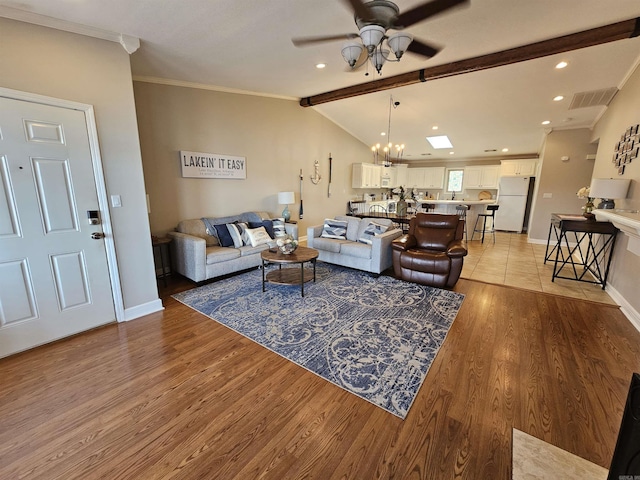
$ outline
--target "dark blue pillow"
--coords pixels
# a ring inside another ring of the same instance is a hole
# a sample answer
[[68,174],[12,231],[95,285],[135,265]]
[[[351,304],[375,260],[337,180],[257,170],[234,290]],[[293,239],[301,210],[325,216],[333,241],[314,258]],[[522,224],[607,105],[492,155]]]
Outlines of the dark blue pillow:
[[232,237],[230,234],[226,224],[222,224],[218,225],[214,225],[216,232],[216,236],[217,236],[221,246],[226,247],[234,247],[234,242]]
[[275,233],[272,220],[264,220],[261,222],[249,222],[249,228],[257,228],[261,226],[265,227],[265,229],[270,237],[273,239],[275,238]]

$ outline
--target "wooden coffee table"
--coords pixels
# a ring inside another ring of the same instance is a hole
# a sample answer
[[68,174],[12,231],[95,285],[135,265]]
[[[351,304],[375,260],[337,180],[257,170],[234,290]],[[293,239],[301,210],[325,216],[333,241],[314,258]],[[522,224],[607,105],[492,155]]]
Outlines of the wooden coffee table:
[[[262,291],[265,292],[265,286],[266,282],[277,284],[295,285],[300,284],[302,297],[304,297],[304,283],[312,280],[316,282],[316,260],[319,254],[317,250],[311,248],[299,246],[292,254],[283,254],[278,250],[274,251],[266,250],[261,252],[262,264]],[[267,263],[279,264],[279,269],[271,271],[265,274],[265,267]],[[305,271],[304,266],[304,262],[311,262],[313,266],[313,272]],[[281,268],[286,264],[300,264],[300,271],[296,268]]]

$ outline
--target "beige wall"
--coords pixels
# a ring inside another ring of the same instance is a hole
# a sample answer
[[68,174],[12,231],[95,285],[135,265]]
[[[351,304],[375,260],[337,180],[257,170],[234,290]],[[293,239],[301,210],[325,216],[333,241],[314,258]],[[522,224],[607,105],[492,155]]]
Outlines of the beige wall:
[[[298,220],[299,186],[299,171],[304,170],[304,218],[299,223],[301,237],[306,235],[306,226],[320,223],[327,217],[345,213],[347,201],[357,192],[351,189],[351,164],[370,160],[370,148],[310,108],[303,108],[295,101],[221,92],[210,90],[165,85],[136,81],[134,86],[146,187],[151,207],[150,221],[152,233],[161,235],[174,228],[181,219],[221,216],[256,210],[266,211],[273,216],[281,214],[283,206],[277,204],[277,191],[295,191],[296,205],[291,205],[292,219]],[[246,157],[247,175],[246,180],[181,178],[179,150],[232,155]],[[317,186],[310,181],[315,160],[319,160],[322,179]],[[332,197],[328,199],[328,159],[330,152],[333,160]]]
[[7,88],[94,105],[107,193],[121,195],[123,207],[110,210],[125,309],[142,306],[158,300],[146,210],[141,159],[138,138],[129,57],[119,44],[6,19],[0,17],[0,85]]
[[[594,130],[593,139],[600,139],[593,174],[594,178],[605,178],[609,177],[618,178],[617,171],[611,162],[615,146],[624,132],[629,126],[640,124],[640,67],[638,67],[614,99]],[[617,238],[609,282],[637,312],[640,312],[640,297],[638,293],[638,279],[640,275],[640,257],[627,250],[628,237],[620,232]],[[621,178],[628,178],[632,180],[627,199],[623,200],[615,200],[617,208],[640,210],[640,159],[636,159],[632,163],[627,165],[624,174]]]
[[[536,179],[536,185],[530,222],[529,239],[547,242],[551,213],[581,213],[581,208],[586,201],[577,197],[576,192],[581,188],[590,184],[594,164],[594,160],[586,160],[587,155],[596,153],[597,145],[591,143],[591,132],[589,129],[555,130],[547,135],[544,148],[540,158],[539,174]],[[542,198],[545,193],[551,193],[553,198]],[[568,156],[570,161],[564,162],[560,159],[564,156]]]

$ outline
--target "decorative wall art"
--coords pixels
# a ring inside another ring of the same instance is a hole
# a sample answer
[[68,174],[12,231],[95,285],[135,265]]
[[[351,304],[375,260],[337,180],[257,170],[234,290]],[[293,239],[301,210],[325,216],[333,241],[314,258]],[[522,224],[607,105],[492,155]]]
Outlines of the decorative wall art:
[[637,124],[629,127],[621,137],[620,141],[616,144],[612,162],[617,169],[619,175],[623,175],[625,170],[625,166],[638,157],[640,153],[640,125]]
[[207,153],[184,151],[180,151],[180,157],[182,177],[193,178],[208,178],[231,179],[246,179],[246,157],[242,157],[222,154]]

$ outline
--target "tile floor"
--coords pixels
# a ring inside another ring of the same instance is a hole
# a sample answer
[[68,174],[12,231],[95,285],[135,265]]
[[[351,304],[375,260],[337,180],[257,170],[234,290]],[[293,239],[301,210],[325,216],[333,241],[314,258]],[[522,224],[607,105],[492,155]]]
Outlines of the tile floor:
[[497,232],[495,245],[491,236],[485,238],[484,243],[481,243],[476,233],[475,240],[467,242],[469,253],[465,259],[461,277],[496,284],[501,284],[525,289],[606,303],[616,305],[610,296],[598,285],[563,279],[556,279],[552,283],[553,262],[544,263],[546,245],[527,243],[527,234],[521,234],[502,232]]

